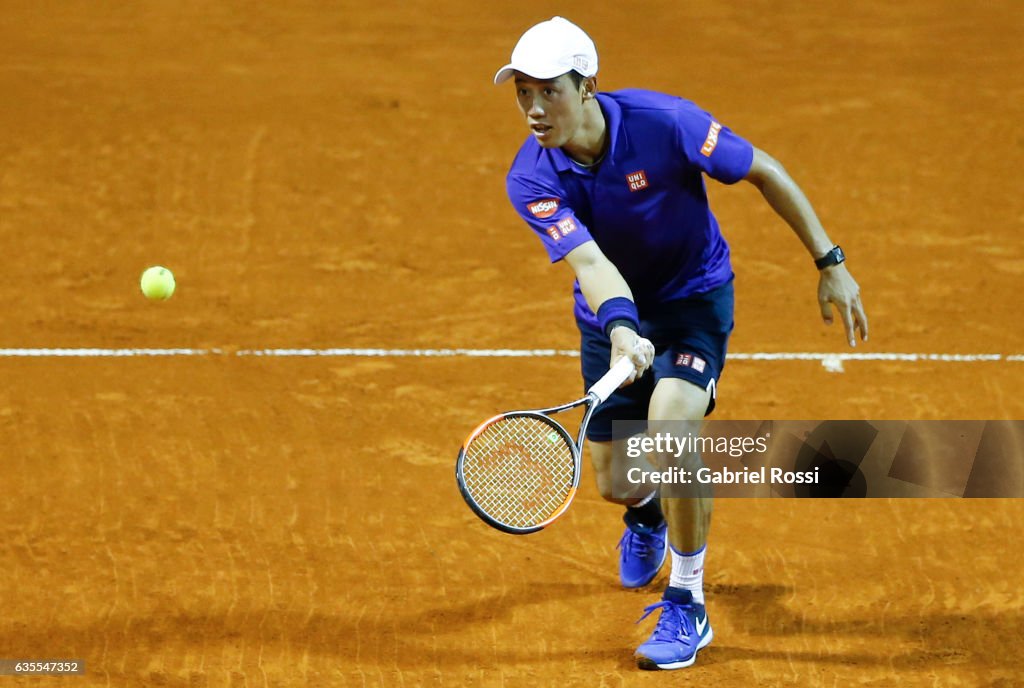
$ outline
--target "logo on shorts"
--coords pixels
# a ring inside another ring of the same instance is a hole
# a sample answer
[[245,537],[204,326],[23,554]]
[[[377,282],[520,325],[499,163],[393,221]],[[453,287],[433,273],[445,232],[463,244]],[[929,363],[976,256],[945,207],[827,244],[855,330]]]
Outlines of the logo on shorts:
[[716,148],[719,138],[719,133],[722,127],[719,123],[712,121],[705,141],[701,149],[701,153],[708,158]]
[[556,213],[559,206],[558,199],[545,199],[527,205],[527,209],[538,219],[545,219],[550,217]]
[[688,353],[686,354],[678,354],[675,363],[675,367],[689,367],[699,373],[704,373],[706,366],[706,361],[699,357]]
[[648,188],[649,184],[644,170],[640,170],[632,173],[627,174],[626,178],[629,189],[633,192]]

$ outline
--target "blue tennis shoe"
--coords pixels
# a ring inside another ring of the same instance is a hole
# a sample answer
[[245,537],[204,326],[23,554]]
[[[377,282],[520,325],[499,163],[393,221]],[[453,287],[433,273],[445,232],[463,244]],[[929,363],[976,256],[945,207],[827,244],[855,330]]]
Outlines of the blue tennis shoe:
[[640,622],[656,610],[661,609],[661,615],[651,637],[637,648],[635,656],[639,668],[649,670],[670,670],[691,666],[696,660],[697,652],[712,642],[713,634],[704,605],[695,603],[690,592],[684,589],[668,587],[665,592],[662,602],[646,607]]
[[654,579],[665,561],[668,552],[667,535],[667,524],[663,522],[659,527],[650,527],[631,522],[627,517],[627,527],[618,545],[620,552],[620,578],[623,586],[627,588],[638,588],[646,585]]

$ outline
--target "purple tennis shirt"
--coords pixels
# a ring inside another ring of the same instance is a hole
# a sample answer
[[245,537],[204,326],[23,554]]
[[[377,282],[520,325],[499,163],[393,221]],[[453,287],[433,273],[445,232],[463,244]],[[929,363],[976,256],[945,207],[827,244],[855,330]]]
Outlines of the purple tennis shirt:
[[[690,101],[660,93],[630,89],[596,95],[606,121],[609,139],[606,157],[592,170],[569,159],[561,149],[543,149],[531,135],[521,147],[507,176],[507,193],[516,210],[541,239],[553,263],[580,245],[592,239],[620,272],[631,289],[641,315],[658,304],[710,291],[732,279],[729,249],[709,205],[702,173],[728,185],[746,177],[752,163],[753,147]],[[578,320],[596,327],[598,321],[575,283],[575,314]]]

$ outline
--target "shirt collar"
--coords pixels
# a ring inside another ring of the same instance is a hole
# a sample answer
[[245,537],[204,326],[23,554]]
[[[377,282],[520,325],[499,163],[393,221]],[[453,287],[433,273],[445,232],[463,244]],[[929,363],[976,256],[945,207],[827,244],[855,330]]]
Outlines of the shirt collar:
[[[622,114],[620,105],[611,97],[604,93],[598,93],[596,97],[605,119],[606,126],[609,137],[609,153],[607,157],[618,158],[629,149],[628,137],[622,123]],[[573,163],[561,148],[548,151],[555,169],[560,173],[570,170],[586,174],[587,170]]]

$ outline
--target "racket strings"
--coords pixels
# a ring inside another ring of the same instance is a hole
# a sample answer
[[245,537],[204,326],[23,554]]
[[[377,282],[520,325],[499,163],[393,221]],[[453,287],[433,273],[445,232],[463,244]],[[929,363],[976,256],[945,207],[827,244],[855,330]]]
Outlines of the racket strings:
[[572,447],[552,425],[537,417],[516,416],[499,419],[473,438],[465,450],[463,469],[464,482],[474,501],[493,518],[511,527],[530,527],[544,522],[563,504],[573,489],[576,469]]

